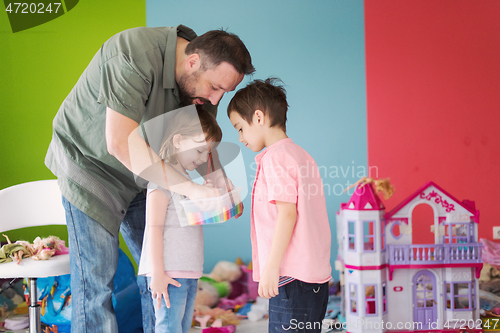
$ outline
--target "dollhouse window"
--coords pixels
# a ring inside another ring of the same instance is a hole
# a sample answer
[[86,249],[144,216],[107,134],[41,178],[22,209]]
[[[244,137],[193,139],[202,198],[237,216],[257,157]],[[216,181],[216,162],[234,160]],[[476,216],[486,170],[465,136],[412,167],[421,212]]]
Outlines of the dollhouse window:
[[384,251],[385,249],[386,242],[385,235],[385,220],[381,220],[381,250]]
[[348,249],[351,250],[355,251],[355,222],[353,221],[348,221]]
[[366,315],[376,315],[377,313],[376,290],[376,285],[365,285],[365,297],[366,311]]
[[444,225],[445,229],[445,234],[443,237],[443,243],[447,244],[468,243],[474,240],[474,231],[472,223],[450,223]]
[[401,223],[399,221],[395,221],[391,228],[391,232],[392,236],[396,239],[399,239],[402,235],[400,228]]
[[445,283],[446,297],[446,307],[447,309],[451,309],[451,290],[450,283]]
[[385,281],[382,285],[382,296],[383,308],[383,312],[384,314],[387,313],[387,306],[386,302],[387,298],[386,293],[386,285]]
[[349,295],[350,311],[351,313],[355,314],[359,313],[357,311],[357,285],[351,283],[349,286]]
[[470,308],[475,309],[475,284],[473,280],[471,283],[471,303],[472,307]]
[[464,282],[446,283],[446,306],[447,310],[471,310],[475,308],[475,300],[476,294],[474,281],[469,282]]
[[375,233],[374,224],[376,224],[372,221],[364,221],[363,224],[363,236],[364,252],[371,252],[375,251]]

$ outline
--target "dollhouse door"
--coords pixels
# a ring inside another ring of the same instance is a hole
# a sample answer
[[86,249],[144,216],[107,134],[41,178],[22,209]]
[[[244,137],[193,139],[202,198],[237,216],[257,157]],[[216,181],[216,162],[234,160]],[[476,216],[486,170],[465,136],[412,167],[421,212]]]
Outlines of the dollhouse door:
[[[416,273],[413,279],[413,299],[414,315],[415,329],[418,330],[422,329],[426,330],[431,328],[431,323],[436,323],[437,317],[436,285],[436,280],[434,275],[431,271],[423,270]],[[435,327],[435,324],[432,326]]]

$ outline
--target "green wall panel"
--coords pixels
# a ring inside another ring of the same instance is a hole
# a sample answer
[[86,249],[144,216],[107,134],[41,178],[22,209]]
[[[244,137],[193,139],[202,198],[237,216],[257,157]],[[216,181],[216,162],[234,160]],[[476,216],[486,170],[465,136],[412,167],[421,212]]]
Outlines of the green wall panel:
[[[52,121],[60,105],[72,88],[87,65],[104,41],[119,31],[138,26],[145,26],[145,0],[101,1],[83,0],[79,1],[67,0],[65,5],[68,10],[65,14],[46,23],[13,34],[4,4],[0,4],[0,173],[0,189],[24,182],[55,178],[44,164],[44,158],[51,139]],[[32,229],[9,233],[10,239],[25,239],[31,241],[37,236],[46,236],[53,233],[67,240],[67,233],[64,227],[55,227],[47,229]]]

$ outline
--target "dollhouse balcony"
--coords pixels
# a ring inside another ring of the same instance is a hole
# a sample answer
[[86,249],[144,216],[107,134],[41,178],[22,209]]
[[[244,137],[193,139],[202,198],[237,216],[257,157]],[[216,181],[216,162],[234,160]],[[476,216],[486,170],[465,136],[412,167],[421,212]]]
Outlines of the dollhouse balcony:
[[477,276],[482,267],[482,243],[455,243],[453,244],[447,244],[393,245],[388,245],[389,256],[388,261],[391,281],[393,269],[423,268],[442,267],[475,267]]
[[482,243],[460,243],[458,244],[440,244],[406,245],[388,245],[389,253],[389,265],[433,264],[438,265],[454,263],[482,263]]

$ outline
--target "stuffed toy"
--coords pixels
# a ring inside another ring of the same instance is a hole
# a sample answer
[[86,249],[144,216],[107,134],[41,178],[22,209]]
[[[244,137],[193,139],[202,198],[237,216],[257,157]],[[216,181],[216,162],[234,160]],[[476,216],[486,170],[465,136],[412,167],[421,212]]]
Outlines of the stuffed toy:
[[200,278],[198,282],[198,293],[195,301],[195,305],[205,305],[211,307],[217,305],[219,298],[229,296],[232,291],[232,287],[231,283],[241,278],[242,274],[240,266],[235,263],[227,261],[219,261],[214,267],[211,273]]
[[221,282],[225,281],[229,282],[233,282],[237,280],[242,276],[242,272],[240,267],[237,263],[226,261],[219,261],[214,267],[212,271],[208,276],[217,282]]
[[3,234],[9,244],[2,246],[3,253],[5,251],[5,260],[0,262],[8,262],[9,257],[13,259],[18,265],[23,258],[33,257],[34,260],[46,260],[55,254],[69,253],[68,249],[65,245],[65,242],[55,236],[51,236],[42,239],[38,237],[34,240],[33,244],[22,240],[12,243],[7,235]]
[[195,309],[193,317],[194,321],[200,323],[200,327],[212,325],[216,321],[220,321],[222,326],[233,325],[239,325],[241,316],[236,315],[233,311],[229,310],[225,310],[220,308],[210,308],[206,306],[200,306]]
[[199,306],[206,306],[210,308],[215,306],[219,300],[219,293],[215,286],[211,283],[202,278],[198,279],[198,290],[195,301],[195,308]]

